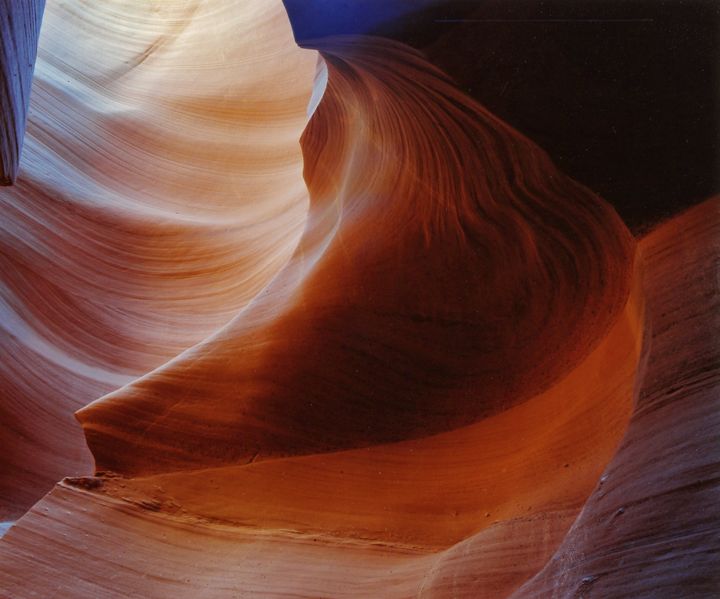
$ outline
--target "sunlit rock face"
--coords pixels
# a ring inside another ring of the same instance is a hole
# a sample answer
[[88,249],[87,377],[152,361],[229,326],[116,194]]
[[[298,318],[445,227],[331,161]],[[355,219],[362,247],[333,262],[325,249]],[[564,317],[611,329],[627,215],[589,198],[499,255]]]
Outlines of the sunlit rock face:
[[20,177],[14,186],[2,190],[2,327],[0,476],[0,516],[20,515],[63,476],[92,473],[92,460],[72,412],[166,362],[222,327],[265,286],[291,255],[304,226],[308,201],[298,140],[307,121],[306,111],[316,65],[316,53],[295,46],[283,6],[265,3],[185,2],[117,2],[94,3],[50,2],[46,9]]
[[713,198],[636,240],[608,203],[558,170],[543,150],[474,101],[415,49],[383,38],[357,35],[326,38],[298,47],[280,1],[118,2],[49,2],[44,18],[21,170],[15,186],[2,189],[3,351],[0,520],[22,517],[0,541],[0,594],[15,597],[436,597],[711,596],[718,588],[718,419],[717,272],[720,203]]

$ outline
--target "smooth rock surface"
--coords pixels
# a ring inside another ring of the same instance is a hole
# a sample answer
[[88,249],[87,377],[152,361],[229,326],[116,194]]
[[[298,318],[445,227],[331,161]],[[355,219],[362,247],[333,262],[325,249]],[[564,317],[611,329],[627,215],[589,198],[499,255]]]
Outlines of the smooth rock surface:
[[0,192],[1,347],[0,378],[0,517],[17,521],[0,541],[0,596],[101,598],[294,597],[569,597],[711,597],[720,592],[718,400],[720,200],[713,197],[636,240],[608,203],[558,170],[542,149],[470,98],[419,53],[395,41],[350,35],[316,41],[317,51],[297,48],[280,1],[79,2],[49,1],[40,46],[21,178]]
[[120,0],[94,3],[49,1],[44,18],[23,157],[23,174],[14,186],[0,189],[0,269],[3,278],[0,293],[0,518],[18,517],[64,476],[92,473],[92,460],[73,412],[161,365],[222,327],[266,285],[290,257],[304,226],[308,201],[298,140],[305,126],[318,54],[295,46],[285,11],[279,2],[159,2],[147,4]]

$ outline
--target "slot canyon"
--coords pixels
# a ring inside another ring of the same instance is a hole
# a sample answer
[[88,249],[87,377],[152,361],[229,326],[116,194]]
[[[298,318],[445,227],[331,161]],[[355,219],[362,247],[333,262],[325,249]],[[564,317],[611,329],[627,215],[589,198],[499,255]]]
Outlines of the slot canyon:
[[666,3],[402,0],[0,0],[0,275],[0,598],[156,599],[306,598],[720,598],[720,200],[718,182],[720,5],[710,2]]

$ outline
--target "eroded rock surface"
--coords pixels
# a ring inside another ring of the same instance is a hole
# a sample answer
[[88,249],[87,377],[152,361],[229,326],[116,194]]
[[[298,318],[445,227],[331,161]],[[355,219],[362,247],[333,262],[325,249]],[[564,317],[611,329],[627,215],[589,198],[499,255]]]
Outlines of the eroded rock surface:
[[43,27],[21,178],[2,192],[2,352],[0,517],[18,520],[0,542],[0,595],[18,598],[58,595],[81,598],[248,597],[710,597],[719,592],[718,429],[720,202],[712,198],[636,240],[606,201],[561,173],[541,149],[463,93],[417,51],[382,38],[350,36],[321,40],[314,50],[297,48],[281,2],[165,2],[146,4],[49,2]]

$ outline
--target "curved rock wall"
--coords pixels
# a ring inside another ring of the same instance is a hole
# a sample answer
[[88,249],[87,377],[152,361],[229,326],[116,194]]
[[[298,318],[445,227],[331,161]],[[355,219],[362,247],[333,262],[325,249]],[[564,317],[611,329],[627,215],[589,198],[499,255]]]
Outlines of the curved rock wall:
[[379,37],[329,37],[299,49],[280,1],[72,2],[47,3],[22,164],[16,185],[0,190],[1,328],[0,520],[22,517],[0,541],[0,595],[11,597],[388,597],[710,597],[720,592],[718,559],[718,300],[719,202],[712,198],[636,241],[608,203],[560,172],[538,146],[487,111],[415,50]]

